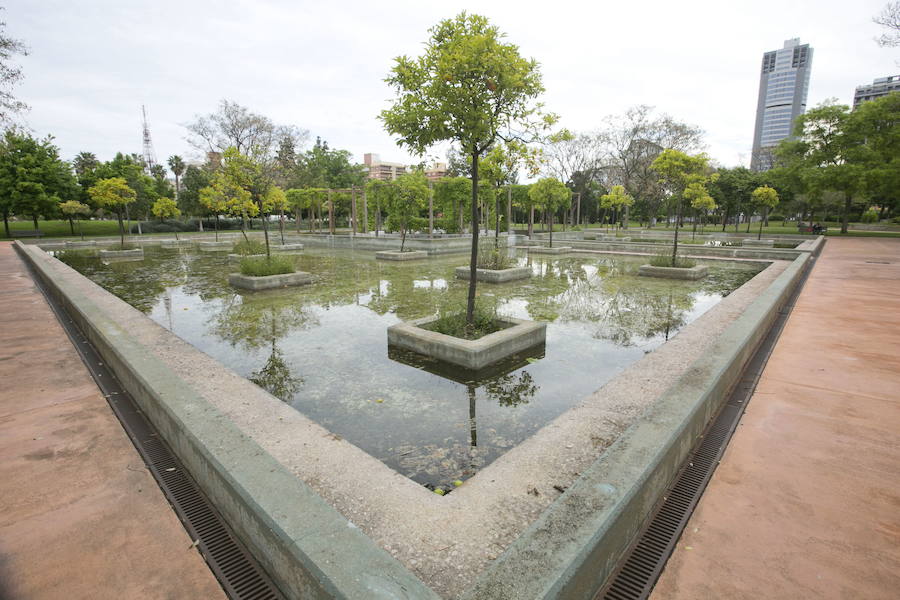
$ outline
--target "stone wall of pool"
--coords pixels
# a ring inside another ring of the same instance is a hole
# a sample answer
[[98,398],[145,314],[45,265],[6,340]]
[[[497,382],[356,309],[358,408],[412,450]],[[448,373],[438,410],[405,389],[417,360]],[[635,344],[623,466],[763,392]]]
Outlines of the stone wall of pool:
[[33,245],[15,245],[62,303],[237,532],[289,598],[585,598],[599,587],[675,472],[678,464],[735,380],[810,259],[810,252],[799,252],[792,261],[777,260],[658,349],[488,466],[450,495],[442,498],[399,474],[166,331],[144,315]]

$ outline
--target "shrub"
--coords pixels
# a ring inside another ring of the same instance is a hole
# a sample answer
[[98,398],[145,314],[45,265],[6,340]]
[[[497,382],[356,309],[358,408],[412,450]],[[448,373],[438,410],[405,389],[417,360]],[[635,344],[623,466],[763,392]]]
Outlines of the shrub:
[[499,270],[511,268],[514,260],[510,258],[508,251],[505,245],[495,249],[492,242],[489,244],[481,244],[479,249],[477,267],[483,269]]
[[673,265],[672,252],[664,250],[653,255],[650,260],[651,266],[662,267],[689,268],[696,266],[696,261],[678,254]]
[[861,221],[863,223],[876,223],[878,220],[878,212],[872,210],[868,210],[862,214]]
[[439,308],[438,319],[424,326],[428,330],[463,339],[473,340],[505,328],[499,321],[495,307],[487,307],[480,303],[476,302],[475,306],[473,323],[471,325],[466,322],[466,308],[456,306],[452,307],[445,305]]
[[245,255],[264,254],[266,251],[266,247],[263,242],[253,239],[244,239],[236,243],[233,248],[233,252],[236,254]]
[[269,258],[265,257],[251,257],[245,258],[240,261],[240,273],[244,275],[258,277],[292,273],[296,271],[293,260],[289,257],[281,255],[274,255]]
[[773,214],[768,217],[769,222],[777,221],[775,222],[780,222],[785,220],[785,216],[778,214]]

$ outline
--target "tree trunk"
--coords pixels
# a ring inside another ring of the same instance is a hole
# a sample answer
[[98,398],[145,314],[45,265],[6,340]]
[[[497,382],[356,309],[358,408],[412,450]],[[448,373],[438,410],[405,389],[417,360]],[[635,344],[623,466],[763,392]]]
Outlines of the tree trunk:
[[532,205],[529,212],[528,227],[528,235],[529,241],[533,235],[534,213],[534,206]]
[[70,224],[70,229],[72,237],[73,236],[75,235],[74,228],[74,223],[72,218],[70,217],[69,216],[68,220]]
[[499,210],[500,206],[499,195],[499,191],[498,189],[495,195],[495,250],[499,250]]
[[472,156],[472,200],[471,204],[472,220],[473,225],[472,230],[472,237],[469,269],[470,273],[467,299],[466,318],[466,323],[473,326],[474,320],[475,299],[477,278],[478,240],[478,165],[479,153],[473,151]]
[[511,192],[511,187],[507,185],[507,205],[506,209],[507,217],[507,231],[509,235],[513,233],[512,215]]
[[682,201],[679,197],[676,208],[676,225],[674,235],[673,247],[672,262],[672,266],[675,267],[676,263],[678,240],[679,229],[678,225],[681,218],[682,205]]
[[[117,211],[118,222],[120,235],[120,249],[124,249],[124,228],[121,210]],[[126,207],[127,209],[127,204]]]
[[39,228],[38,221],[38,217],[37,215],[33,215],[33,222],[35,230],[38,230]]
[[849,193],[845,193],[845,200],[843,208],[841,226],[841,234],[847,234],[848,232],[849,215],[851,207],[851,196]]
[[404,222],[402,223],[401,224],[401,249],[400,247],[401,254],[404,250],[405,245],[406,229],[406,223]]
[[434,232],[434,223],[433,200],[433,183],[429,181],[428,187],[429,191],[429,232],[429,237],[432,237]]
[[552,248],[552,244],[553,224],[553,211],[548,211],[549,215],[548,217],[550,230],[549,239],[549,247]]
[[738,233],[738,229],[741,218],[741,211],[740,202],[737,206],[735,217],[735,233]]
[[268,229],[267,225],[268,221],[264,212],[263,211],[263,201],[261,197],[258,202],[260,209],[260,214],[263,226],[266,249],[267,260],[271,260],[270,243],[268,233]]
[[329,231],[331,235],[335,235],[335,224],[334,205],[332,197],[332,192],[329,188],[328,200],[329,220]]
[[10,233],[9,224],[9,212],[6,208],[3,211],[3,218],[5,234],[7,238],[11,237]]
[[280,230],[281,244],[284,245],[284,220],[285,222],[284,212],[283,208],[281,209],[280,210]]
[[768,208],[764,208],[764,218],[760,220],[760,224],[758,236],[758,240],[761,240],[761,236],[763,227],[763,224],[767,219]]
[[218,241],[218,232],[219,228],[218,227],[219,219],[219,215],[217,212],[215,215],[214,228],[215,226],[215,241]]

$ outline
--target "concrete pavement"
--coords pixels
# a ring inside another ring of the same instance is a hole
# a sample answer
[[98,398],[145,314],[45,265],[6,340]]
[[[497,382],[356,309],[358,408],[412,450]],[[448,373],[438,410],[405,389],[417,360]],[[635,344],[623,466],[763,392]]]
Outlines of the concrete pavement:
[[900,309],[900,239],[830,238],[771,356],[747,411],[652,595],[653,600],[685,599],[836,598],[895,599],[900,593]]

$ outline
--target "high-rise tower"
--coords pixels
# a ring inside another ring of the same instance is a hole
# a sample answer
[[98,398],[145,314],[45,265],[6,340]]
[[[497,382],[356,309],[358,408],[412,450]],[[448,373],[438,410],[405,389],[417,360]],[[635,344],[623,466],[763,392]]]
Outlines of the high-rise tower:
[[764,53],[762,62],[754,138],[751,161],[751,170],[764,171],[772,167],[772,151],[781,140],[790,136],[796,117],[805,112],[809,85],[813,49],[807,44],[800,45],[799,38],[784,41],[784,48]]
[[145,171],[150,174],[152,167],[157,163],[149,128],[145,107],[142,104],[143,146],[142,156],[143,158]]

